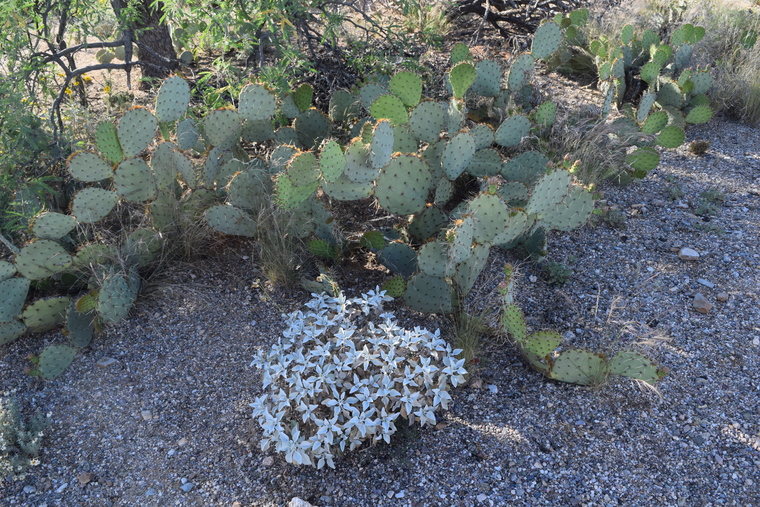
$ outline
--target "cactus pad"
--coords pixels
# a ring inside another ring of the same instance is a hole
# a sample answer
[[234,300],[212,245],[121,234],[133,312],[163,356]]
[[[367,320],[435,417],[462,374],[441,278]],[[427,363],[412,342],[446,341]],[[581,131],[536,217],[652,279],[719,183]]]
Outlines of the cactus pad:
[[562,37],[560,26],[553,22],[547,22],[539,26],[535,32],[531,47],[531,53],[535,59],[544,59],[552,55],[559,47]]
[[359,139],[357,139],[346,148],[345,156],[346,160],[346,167],[344,171],[345,176],[352,182],[365,184],[374,180],[378,174],[378,169],[373,168],[369,163],[370,147]]
[[379,97],[388,93],[388,90],[384,87],[375,83],[370,83],[363,86],[359,91],[359,98],[362,105],[369,111],[372,105]]
[[419,242],[422,242],[436,235],[446,224],[448,220],[446,214],[436,207],[426,207],[424,210],[414,216],[408,228],[408,231],[412,238]]
[[369,161],[372,167],[376,169],[380,169],[389,163],[393,153],[394,135],[394,131],[389,121],[383,120],[378,122],[373,131],[369,155]]
[[458,99],[462,99],[467,92],[474,83],[477,77],[477,73],[476,69],[471,63],[465,62],[460,62],[453,67],[449,72],[449,81],[451,85],[454,98]]
[[14,320],[20,315],[29,290],[30,280],[22,277],[15,277],[0,281],[0,294],[4,295],[0,301],[0,322],[8,322]]
[[551,365],[549,372],[549,377],[559,381],[581,385],[586,385],[597,386],[604,382],[607,375],[606,366],[607,362],[605,357],[601,355],[590,351],[579,349],[571,349],[561,352]]
[[239,97],[238,112],[243,118],[249,121],[254,121],[267,120],[273,116],[276,110],[276,101],[275,96],[264,87],[256,84],[249,84],[244,87],[241,92]]
[[222,149],[229,149],[237,144],[241,134],[242,128],[242,123],[241,118],[237,111],[229,109],[218,109],[209,113],[205,118],[203,124],[203,129],[205,137],[212,146]]
[[552,125],[556,119],[557,105],[555,102],[548,101],[543,103],[534,110],[531,115],[534,122],[541,127],[548,127]]
[[335,140],[329,140],[322,143],[320,149],[319,164],[322,175],[325,181],[332,183],[336,182],[343,174],[346,167],[346,159],[341,147]]
[[525,233],[529,225],[529,221],[527,215],[521,211],[519,211],[510,213],[502,229],[495,236],[491,242],[495,245],[507,245],[514,241]]
[[39,371],[42,378],[49,380],[55,378],[64,372],[72,362],[77,352],[76,348],[66,345],[49,345],[43,349],[39,357]]
[[498,96],[501,90],[501,83],[503,70],[500,64],[493,60],[484,60],[476,63],[476,79],[472,86],[472,90],[475,94],[487,97],[494,97]]
[[643,122],[648,116],[650,111],[656,100],[656,93],[652,92],[647,92],[642,95],[639,104],[636,120],[639,122]]
[[15,258],[16,269],[24,277],[30,280],[40,280],[61,272],[71,265],[72,259],[68,252],[56,242],[50,240],[40,239],[32,242],[22,248]]
[[163,246],[163,239],[161,235],[157,230],[147,227],[143,227],[135,230],[128,234],[124,242],[121,247],[121,258],[125,259],[129,265],[135,264],[140,267],[144,267],[150,264],[161,250]]
[[471,255],[464,261],[457,265],[453,276],[453,280],[458,290],[461,294],[465,294],[469,293],[486,264],[489,255],[490,249],[489,245],[480,244],[473,247]]
[[241,209],[228,205],[218,205],[210,208],[204,213],[205,220],[211,227],[219,232],[226,234],[248,237],[255,237],[257,228],[256,223],[250,215]]
[[381,286],[381,290],[385,291],[387,295],[394,298],[402,297],[406,289],[406,281],[402,276],[398,275],[393,277],[386,280]]
[[494,131],[488,124],[480,123],[473,127],[469,132],[473,136],[478,150],[488,148],[494,143]]
[[125,157],[133,157],[138,155],[144,151],[154,139],[157,126],[157,119],[147,109],[141,108],[134,108],[125,113],[119,121],[117,127],[118,139]]
[[118,137],[116,125],[110,122],[105,121],[98,124],[95,134],[95,142],[98,149],[108,161],[115,164],[121,161],[124,157],[123,152]]
[[330,120],[337,123],[342,123],[359,114],[357,98],[355,95],[345,90],[337,90],[332,93],[330,98],[328,107]]
[[698,105],[690,110],[685,117],[685,122],[693,124],[700,124],[708,122],[713,116],[713,112],[711,108],[707,105]]
[[522,343],[527,337],[527,327],[524,315],[521,309],[516,304],[509,304],[504,307],[502,312],[501,323],[504,330],[515,340]]
[[408,153],[416,153],[419,148],[419,144],[416,138],[412,133],[408,125],[398,125],[393,127],[393,134],[394,138],[393,147],[393,152]]
[[115,273],[107,276],[104,280],[100,288],[98,295],[97,312],[105,323],[112,324],[117,323],[126,318],[137,296],[139,289],[139,279],[133,276],[129,277],[122,273]]
[[187,150],[191,149],[197,146],[200,138],[200,135],[194,121],[190,118],[186,118],[178,123],[176,131],[176,137],[177,143],[180,149]]
[[288,176],[294,184],[299,186],[310,185],[318,181],[320,176],[319,169],[319,164],[317,158],[313,152],[301,152],[295,154],[288,163],[286,170]]
[[582,225],[587,221],[593,210],[594,206],[594,202],[591,193],[579,187],[574,187],[569,190],[567,195],[561,202],[550,208],[544,211],[542,216],[544,225],[549,229],[567,231],[574,229]]
[[541,177],[537,182],[533,190],[526,209],[527,213],[542,215],[549,212],[561,202],[567,194],[571,179],[570,173],[563,170],[556,170]]
[[676,148],[685,142],[685,131],[680,127],[675,125],[671,125],[663,128],[657,136],[656,139],[657,144],[666,148]]
[[66,332],[71,345],[78,348],[82,348],[89,345],[94,335],[94,322],[95,312],[87,312],[83,313],[77,310],[76,305],[73,301],[67,309],[66,318]]
[[446,121],[446,113],[437,102],[430,101],[424,101],[417,106],[412,112],[410,120],[410,127],[413,134],[421,141],[431,143],[437,141],[442,130],[444,129]]
[[114,185],[118,194],[130,202],[144,202],[153,199],[156,195],[156,183],[152,172],[143,159],[139,158],[131,158],[120,163],[114,175]]
[[312,86],[307,83],[302,83],[292,94],[294,103],[302,113],[303,112],[309,109],[312,105],[314,91]]
[[300,185],[296,184],[287,174],[279,174],[275,182],[275,191],[277,203],[282,207],[292,209],[296,207],[308,199],[317,189],[319,185],[318,181],[313,182]]
[[383,168],[376,182],[375,194],[380,205],[389,212],[404,215],[415,213],[425,206],[428,194],[433,182],[428,166],[423,159],[412,155],[399,155],[394,157],[388,165]]
[[350,180],[346,176],[342,176],[334,182],[323,182],[322,187],[323,191],[331,198],[340,201],[347,201],[358,200],[367,198],[372,194],[373,186],[371,181],[366,183],[356,183]]
[[475,220],[475,229],[473,239],[479,243],[490,243],[504,228],[509,216],[509,210],[507,206],[498,196],[489,194],[481,194],[470,201],[469,206],[469,210]]
[[470,216],[456,222],[454,227],[447,231],[446,238],[450,244],[449,253],[450,261],[455,264],[462,262],[468,258],[472,253],[472,243],[474,239],[476,227],[475,219]]
[[322,141],[330,136],[331,124],[327,116],[315,109],[310,109],[300,114],[295,120],[294,127],[300,143],[308,149],[318,146]]
[[395,125],[401,125],[407,123],[409,120],[408,114],[401,99],[392,94],[386,94],[377,98],[370,107],[370,114],[376,119],[388,119]]
[[514,147],[520,144],[521,140],[529,133],[531,124],[529,119],[523,115],[513,115],[506,119],[502,123],[496,131],[494,138],[495,142],[501,146],[506,147]]
[[8,261],[0,260],[0,281],[5,280],[11,277],[16,273],[16,269],[14,265]]
[[437,277],[444,277],[452,275],[453,267],[448,261],[448,244],[440,241],[433,241],[423,245],[419,250],[417,260],[420,271],[426,274]]
[[515,59],[511,64],[508,77],[508,86],[509,90],[516,92],[522,89],[526,85],[529,74],[532,72],[535,64],[535,58],[530,54],[522,54]]
[[83,182],[95,182],[110,178],[114,175],[110,164],[95,154],[90,152],[83,152],[79,151],[72,155],[68,160],[68,169],[73,178]]
[[502,161],[501,157],[497,151],[490,148],[477,150],[472,157],[466,169],[467,172],[473,176],[482,177],[494,176],[500,174],[502,166]]
[[0,322],[0,346],[10,343],[14,341],[25,333],[27,329],[25,325],[20,320],[15,319],[5,322]]
[[547,165],[549,161],[547,157],[541,153],[536,151],[527,151],[503,164],[501,172],[502,176],[509,181],[517,181],[527,185],[531,185],[547,172]]
[[395,242],[390,244],[378,252],[378,261],[380,262],[392,272],[405,277],[411,276],[417,269],[417,256],[414,250],[406,244]]
[[644,147],[638,149],[626,157],[626,163],[630,165],[634,169],[638,171],[642,171],[645,173],[654,169],[659,164],[660,156],[658,152],[652,148]]
[[190,98],[190,88],[187,82],[179,76],[172,76],[164,81],[160,87],[156,101],[155,112],[159,122],[174,122],[180,119],[185,113],[189,104]]
[[77,220],[72,216],[54,212],[45,212],[35,217],[32,227],[32,232],[37,238],[54,240],[58,240],[70,233],[77,226]]
[[475,140],[471,134],[464,132],[456,135],[449,140],[444,149],[442,157],[442,166],[446,175],[449,179],[454,180],[467,168],[476,150]]
[[504,201],[512,206],[521,205],[518,207],[523,207],[528,198],[528,189],[524,184],[517,181],[508,181],[500,186],[497,192],[498,194]]
[[271,178],[261,169],[253,169],[237,173],[230,182],[227,188],[227,199],[230,204],[241,208],[255,211],[261,209],[269,199],[272,189]]
[[71,298],[63,296],[59,297],[54,297],[39,299],[28,305],[24,310],[21,316],[24,323],[31,332],[42,332],[50,330],[63,323],[65,319],[65,314]]
[[609,362],[610,373],[623,376],[630,378],[639,380],[653,384],[662,378],[664,372],[652,360],[641,354],[631,351],[622,351],[615,355]]
[[666,112],[662,111],[658,111],[653,113],[647,117],[645,121],[641,127],[641,130],[643,133],[651,135],[661,131],[666,125],[668,121],[668,116]]
[[448,313],[452,311],[454,295],[453,290],[449,283],[444,278],[432,276],[422,273],[418,273],[408,281],[406,291],[404,295],[404,300],[411,309],[421,312],[428,313]]
[[415,107],[420,101],[422,93],[422,80],[417,74],[407,71],[400,71],[391,78],[388,84],[389,91],[400,99],[406,107]]

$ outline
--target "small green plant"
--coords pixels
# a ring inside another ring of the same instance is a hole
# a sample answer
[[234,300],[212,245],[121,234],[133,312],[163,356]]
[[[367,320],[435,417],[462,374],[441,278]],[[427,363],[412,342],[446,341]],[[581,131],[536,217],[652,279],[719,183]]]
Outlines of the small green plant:
[[26,468],[35,462],[40,453],[45,430],[49,422],[45,415],[38,413],[28,419],[23,416],[16,401],[6,396],[0,396],[0,486],[6,477],[23,473]]
[[460,304],[458,309],[452,313],[453,333],[453,337],[452,342],[455,349],[461,349],[460,358],[464,358],[467,369],[470,374],[476,372],[481,361],[481,340],[485,335],[490,334],[490,330],[486,322],[486,313],[475,315],[466,312]]
[[689,143],[688,148],[691,153],[698,156],[702,156],[705,155],[710,145],[709,141],[701,140],[696,140]]
[[725,202],[726,198],[724,193],[717,189],[709,189],[700,193],[694,213],[699,216],[708,217],[716,215]]
[[560,262],[544,260],[540,264],[542,275],[547,282],[551,284],[560,286],[565,284],[573,276],[573,270],[565,264]]
[[671,183],[666,189],[667,195],[669,199],[673,201],[677,201],[683,198],[685,194],[681,186],[676,183]]
[[595,212],[594,218],[597,223],[602,223],[612,228],[619,229],[625,228],[627,220],[626,214],[621,210],[607,206],[607,207],[598,208]]

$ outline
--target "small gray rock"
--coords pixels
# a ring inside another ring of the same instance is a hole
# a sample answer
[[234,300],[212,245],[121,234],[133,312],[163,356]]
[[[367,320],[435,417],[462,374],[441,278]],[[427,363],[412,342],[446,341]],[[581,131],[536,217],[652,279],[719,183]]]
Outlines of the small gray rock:
[[679,250],[678,255],[679,259],[690,261],[694,261],[699,259],[700,255],[695,249],[684,247]]
[[313,505],[308,502],[297,497],[293,497],[290,502],[289,501],[288,507],[314,507]]
[[697,293],[694,298],[692,305],[696,311],[704,314],[708,314],[713,308],[713,304],[708,301],[701,293]]
[[105,368],[111,366],[116,363],[117,363],[117,360],[113,358],[109,357],[105,357],[96,362],[96,366],[103,368]]
[[189,492],[196,486],[191,482],[186,482],[180,486],[180,490],[181,489],[185,492]]
[[697,281],[697,283],[709,288],[714,288],[715,286],[715,284],[706,279],[702,278],[698,278]]
[[23,487],[23,492],[27,494],[32,494],[36,492],[36,488],[34,486],[28,485]]
[[729,294],[725,292],[721,292],[716,295],[716,299],[721,302],[725,302],[729,300]]

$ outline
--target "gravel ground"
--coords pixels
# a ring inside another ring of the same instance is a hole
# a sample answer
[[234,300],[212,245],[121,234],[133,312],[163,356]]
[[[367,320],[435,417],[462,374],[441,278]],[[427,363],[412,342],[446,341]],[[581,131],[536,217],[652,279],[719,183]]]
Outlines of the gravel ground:
[[[671,370],[656,392],[617,380],[597,390],[549,382],[523,365],[512,346],[486,342],[477,385],[455,390],[453,407],[434,429],[405,429],[391,445],[380,445],[348,455],[334,470],[319,471],[289,466],[281,458],[258,451],[257,430],[248,405],[260,391],[260,378],[248,364],[257,348],[271,345],[280,329],[279,313],[296,308],[306,297],[298,292],[267,292],[256,280],[262,277],[241,250],[221,259],[175,268],[166,281],[140,303],[130,321],[106,333],[57,380],[43,383],[23,374],[24,357],[57,335],[27,338],[0,352],[0,382],[26,405],[50,411],[53,421],[40,463],[25,476],[0,488],[3,505],[283,505],[296,496],[318,505],[760,505],[760,316],[757,289],[760,285],[760,130],[719,120],[689,131],[689,137],[710,140],[709,153],[698,158],[683,148],[664,156],[663,164],[645,180],[628,187],[605,189],[606,204],[620,220],[605,219],[573,233],[550,237],[550,260],[567,264],[575,272],[563,286],[549,285],[536,265],[520,264],[517,296],[534,328],[560,328],[570,343],[613,350],[636,341]],[[493,308],[497,301],[489,294],[503,261],[516,261],[499,252],[482,278],[479,304]],[[698,216],[701,192],[718,187],[726,196],[709,219]],[[698,292],[713,306],[706,314],[694,310],[693,301]],[[686,262],[677,255],[682,246],[697,250],[699,259]],[[429,317],[424,324],[450,330],[447,324]],[[108,357],[116,361],[106,366],[97,365]]]

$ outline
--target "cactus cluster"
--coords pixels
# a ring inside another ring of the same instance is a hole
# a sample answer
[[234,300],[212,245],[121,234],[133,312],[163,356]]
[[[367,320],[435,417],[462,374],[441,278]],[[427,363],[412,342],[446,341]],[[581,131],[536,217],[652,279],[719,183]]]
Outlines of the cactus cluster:
[[564,346],[562,336],[556,331],[543,330],[530,333],[522,310],[511,300],[511,269],[505,270],[507,277],[502,289],[503,303],[501,319],[502,331],[511,338],[528,364],[548,378],[562,382],[591,386],[598,386],[606,382],[610,375],[616,375],[648,383],[653,386],[666,375],[666,370],[641,353],[630,350],[623,350],[610,357],[605,354],[589,350]]

